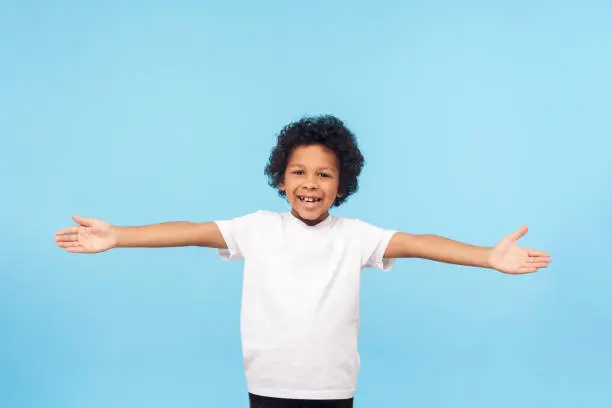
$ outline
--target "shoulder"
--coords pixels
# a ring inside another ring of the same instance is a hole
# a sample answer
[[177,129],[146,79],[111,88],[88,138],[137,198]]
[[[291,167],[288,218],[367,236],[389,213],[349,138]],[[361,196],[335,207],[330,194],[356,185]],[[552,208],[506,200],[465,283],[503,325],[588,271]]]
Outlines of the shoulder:
[[351,237],[356,238],[361,235],[365,232],[367,233],[367,227],[369,224],[357,218],[344,217],[340,217],[334,216],[332,223],[332,229],[339,233],[343,235],[347,235]]
[[359,236],[369,236],[376,235],[384,231],[388,231],[388,229],[381,227],[367,221],[357,218],[340,217],[336,217],[335,216],[336,220],[335,224],[339,226],[343,230]]
[[283,217],[281,213],[265,210],[259,210],[251,214],[251,217],[255,219],[262,224],[273,224],[277,223],[282,222]]
[[259,210],[252,214],[257,214],[258,216],[262,218],[275,219],[280,219],[282,215],[279,213],[271,211],[265,210]]
[[281,218],[280,214],[271,211],[261,210],[256,211],[240,215],[230,219],[218,220],[217,223],[226,225],[225,224],[238,226],[243,227],[253,227],[260,226],[266,223],[273,223],[277,220],[280,220]]
[[279,219],[281,216],[281,214],[272,211],[262,210],[259,210],[248,213],[244,213],[244,214],[237,217],[235,218],[247,218],[272,219]]
[[371,225],[370,224],[362,220],[357,218],[341,217],[334,216],[334,224],[345,228],[362,228],[366,226]]

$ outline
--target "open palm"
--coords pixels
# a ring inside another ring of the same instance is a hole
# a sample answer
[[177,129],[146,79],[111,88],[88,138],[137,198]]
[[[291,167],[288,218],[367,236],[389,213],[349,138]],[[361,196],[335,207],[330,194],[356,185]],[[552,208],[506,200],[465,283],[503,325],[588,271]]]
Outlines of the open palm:
[[523,226],[518,230],[510,234],[501,240],[492,250],[489,261],[492,267],[501,272],[509,274],[517,274],[532,273],[541,268],[546,268],[550,260],[550,255],[543,251],[532,249],[527,249],[516,244],[517,240],[526,234],[528,230],[527,226]]
[[73,216],[73,220],[79,224],[78,226],[70,227],[62,229],[56,232],[55,239],[58,247],[63,248],[68,252],[79,253],[90,253],[90,254],[102,252],[112,248],[116,246],[116,236],[111,225],[104,221],[97,219],[77,216]]

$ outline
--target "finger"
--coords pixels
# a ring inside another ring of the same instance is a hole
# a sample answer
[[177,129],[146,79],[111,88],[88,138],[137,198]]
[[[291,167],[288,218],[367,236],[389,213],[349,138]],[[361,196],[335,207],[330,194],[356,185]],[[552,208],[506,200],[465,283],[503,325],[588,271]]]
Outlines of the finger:
[[518,272],[522,274],[529,273],[533,273],[537,271],[537,268],[529,266],[530,267],[523,267],[519,268]]
[[58,235],[77,234],[78,230],[78,227],[67,227],[69,228],[64,228],[56,232],[56,236]]
[[81,246],[81,244],[77,242],[58,242],[57,245],[59,247],[65,248],[72,247],[77,247]]
[[87,253],[87,252],[84,248],[80,247],[68,247],[67,249],[66,247],[66,252],[75,253]]
[[528,257],[527,262],[531,263],[544,262],[548,263],[552,261],[551,260],[550,257],[540,256],[536,256],[538,257]]
[[514,232],[508,236],[514,241],[515,241],[519,239],[525,235],[528,231],[528,227],[525,225],[524,225]]
[[550,259],[550,254],[546,252],[538,250],[532,249],[528,249],[528,255],[531,257],[549,257]]
[[525,262],[526,266],[530,265],[541,264],[546,264],[546,265],[551,262],[549,257],[528,257]]
[[541,268],[546,268],[548,265],[548,263],[544,262],[537,262],[529,265],[530,267]]
[[73,234],[69,235],[60,235],[55,237],[54,240],[57,242],[71,242],[76,241],[78,240],[78,236],[76,234]]
[[93,220],[90,218],[73,215],[72,217],[74,221],[84,226],[91,227],[93,224]]

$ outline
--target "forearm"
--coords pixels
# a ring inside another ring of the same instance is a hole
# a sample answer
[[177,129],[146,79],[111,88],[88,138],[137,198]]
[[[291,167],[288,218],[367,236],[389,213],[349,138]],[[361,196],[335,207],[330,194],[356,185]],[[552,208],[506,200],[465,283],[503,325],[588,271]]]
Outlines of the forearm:
[[451,239],[436,235],[415,235],[399,233],[393,239],[387,252],[390,257],[409,257],[426,259],[453,264],[463,265],[487,268],[491,267],[489,259],[491,248],[476,246],[459,242]]
[[419,257],[436,261],[454,264],[486,268],[490,268],[489,259],[491,248],[484,247],[467,244],[437,235],[419,235],[416,241],[415,250]]
[[219,248],[224,247],[224,242],[217,229],[214,223],[197,223],[181,221],[177,221],[141,226],[119,227],[113,227],[117,243],[115,247],[147,247],[151,248],[168,247],[193,246],[205,246]]

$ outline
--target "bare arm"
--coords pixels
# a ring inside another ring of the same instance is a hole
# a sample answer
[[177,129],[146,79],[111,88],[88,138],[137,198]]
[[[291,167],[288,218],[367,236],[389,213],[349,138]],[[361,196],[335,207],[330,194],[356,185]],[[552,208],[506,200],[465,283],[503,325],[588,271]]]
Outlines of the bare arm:
[[546,268],[551,259],[549,254],[543,251],[525,248],[517,245],[516,241],[526,234],[528,229],[524,226],[503,238],[493,247],[484,247],[467,244],[436,235],[413,235],[399,232],[394,235],[388,245],[384,257],[389,258],[405,258],[414,257],[455,264],[494,269],[503,273],[514,274],[532,273],[541,268]]
[[194,223],[190,222],[170,222],[141,226],[124,227],[114,226],[100,219],[73,216],[74,221],[80,225],[62,229],[56,232],[55,239],[58,247],[63,248],[68,252],[79,253],[97,253],[120,247],[145,247],[154,248],[163,247],[196,246],[218,248],[226,248],[226,243],[215,222]]
[[200,223],[186,222],[178,221],[180,222],[168,222],[143,226],[123,227],[112,227],[113,231],[116,236],[116,247],[165,247],[196,246],[216,248],[226,248],[226,244],[222,235],[215,222],[204,222]]
[[491,267],[489,260],[490,253],[492,248],[476,246],[462,243],[445,237],[434,235],[414,235],[399,232],[395,234],[391,240],[385,253],[385,258],[421,258],[448,263],[487,268]]

